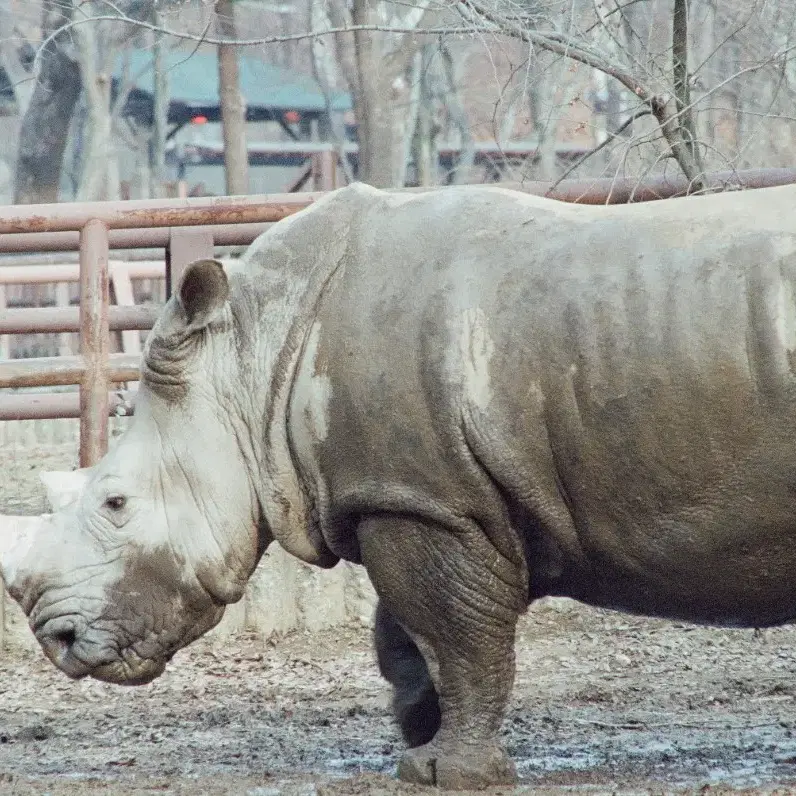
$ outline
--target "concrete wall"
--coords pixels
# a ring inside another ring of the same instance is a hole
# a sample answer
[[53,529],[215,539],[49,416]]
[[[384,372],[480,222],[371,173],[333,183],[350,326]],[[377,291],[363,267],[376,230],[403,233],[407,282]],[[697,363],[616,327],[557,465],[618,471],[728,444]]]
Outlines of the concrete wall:
[[297,630],[315,631],[349,623],[371,624],[375,600],[375,594],[363,568],[342,562],[329,571],[307,566],[285,552],[274,544],[266,554],[251,579],[245,596],[239,603],[229,607],[223,620],[212,634],[222,637],[231,633],[246,631],[266,636]]

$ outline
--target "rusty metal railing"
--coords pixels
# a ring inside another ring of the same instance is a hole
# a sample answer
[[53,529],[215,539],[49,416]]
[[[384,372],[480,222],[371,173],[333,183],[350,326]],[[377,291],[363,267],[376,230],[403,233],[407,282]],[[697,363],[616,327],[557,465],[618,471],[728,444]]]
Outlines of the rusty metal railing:
[[[80,465],[89,467],[107,451],[109,416],[126,398],[110,393],[114,384],[138,380],[138,355],[110,354],[110,329],[150,329],[156,316],[151,307],[109,307],[108,266],[111,246],[128,248],[164,246],[166,255],[167,295],[189,261],[214,254],[215,245],[249,244],[268,225],[304,208],[317,198],[317,194],[236,197],[19,206],[0,209],[0,251],[79,250],[80,306],[77,319],[73,308],[35,308],[0,311],[0,334],[40,331],[80,331],[80,355],[0,361],[0,388],[36,388],[69,385],[79,385]],[[11,419],[74,416],[74,395],[18,393],[0,396],[0,419]]]
[[[91,466],[107,450],[108,414],[125,405],[130,396],[111,392],[113,385],[138,379],[138,355],[108,353],[110,330],[151,329],[158,308],[109,305],[109,254],[111,249],[165,247],[167,294],[189,261],[213,254],[216,245],[244,245],[252,242],[267,226],[315,202],[320,192],[281,195],[16,206],[0,208],[0,252],[79,251],[80,310],[67,307],[0,310],[0,334],[52,331],[80,331],[80,354],[75,356],[0,361],[0,389],[79,385],[79,405],[72,394],[21,393],[0,395],[0,419],[81,417],[80,466]],[[503,184],[563,201],[590,204],[608,204],[654,200],[688,195],[692,189],[685,179],[664,177],[639,181],[627,179],[564,180],[552,188],[550,183]],[[707,175],[705,184],[712,189],[771,187],[796,182],[796,169],[760,169]]]

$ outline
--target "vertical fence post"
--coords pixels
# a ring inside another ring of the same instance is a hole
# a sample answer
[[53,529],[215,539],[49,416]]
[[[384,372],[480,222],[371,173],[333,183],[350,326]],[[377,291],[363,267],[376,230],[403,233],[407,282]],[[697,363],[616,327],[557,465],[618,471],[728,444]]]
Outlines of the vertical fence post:
[[[61,307],[68,307],[70,304],[70,284],[66,282],[57,282],[55,285],[55,296],[56,306]],[[69,356],[73,354],[71,337],[69,333],[60,333],[58,336],[58,356]]]
[[88,467],[96,463],[107,451],[108,438],[109,394],[108,363],[110,340],[108,319],[109,289],[108,275],[109,243],[108,228],[102,221],[90,220],[80,231],[80,351],[85,364],[85,371],[80,388],[80,467]]
[[[0,334],[0,359],[10,359],[10,336]],[[0,314],[6,309],[7,302],[6,297],[6,287],[4,284],[0,284]]]
[[177,227],[170,229],[169,242],[166,248],[166,299],[168,300],[177,286],[184,270],[190,263],[202,258],[214,258],[214,240],[212,231],[198,227]]
[[337,180],[336,172],[337,164],[337,153],[331,148],[313,154],[311,159],[313,179],[313,186],[315,191],[331,191],[335,189]]

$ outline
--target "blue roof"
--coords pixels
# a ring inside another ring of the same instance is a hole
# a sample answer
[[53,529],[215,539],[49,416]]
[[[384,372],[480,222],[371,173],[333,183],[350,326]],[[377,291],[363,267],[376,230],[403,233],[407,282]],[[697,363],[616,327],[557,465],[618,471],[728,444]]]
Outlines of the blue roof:
[[[310,77],[275,66],[252,56],[239,54],[240,87],[247,105],[284,110],[324,111],[326,107],[324,96],[317,82]],[[170,101],[198,107],[216,106],[219,102],[219,89],[217,56],[215,52],[198,52],[173,51],[163,54],[167,69]],[[118,59],[113,78],[134,78],[135,87],[150,94],[154,93],[153,50],[131,50]],[[342,92],[332,92],[331,107],[339,112],[351,109],[350,95]]]

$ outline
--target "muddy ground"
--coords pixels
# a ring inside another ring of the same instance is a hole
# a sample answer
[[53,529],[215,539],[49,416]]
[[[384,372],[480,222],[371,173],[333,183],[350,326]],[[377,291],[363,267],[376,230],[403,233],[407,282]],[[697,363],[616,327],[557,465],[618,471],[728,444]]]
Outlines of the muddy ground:
[[[389,718],[387,690],[375,671],[367,627],[350,626],[338,631],[264,639],[238,637],[222,644],[201,640],[177,655],[164,676],[148,686],[128,690],[91,681],[69,682],[36,652],[17,647],[0,655],[0,794],[196,794],[265,796],[331,794],[394,795],[429,792],[396,783],[392,778],[401,744]],[[503,732],[506,745],[518,763],[522,783],[515,789],[495,789],[493,793],[665,793],[722,792],[733,789],[761,792],[796,792],[796,629],[720,630],[638,618],[585,608],[569,601],[546,601],[534,608],[521,624],[517,683]],[[42,510],[36,468],[68,466],[71,452],[16,451],[0,485],[0,512]]]

